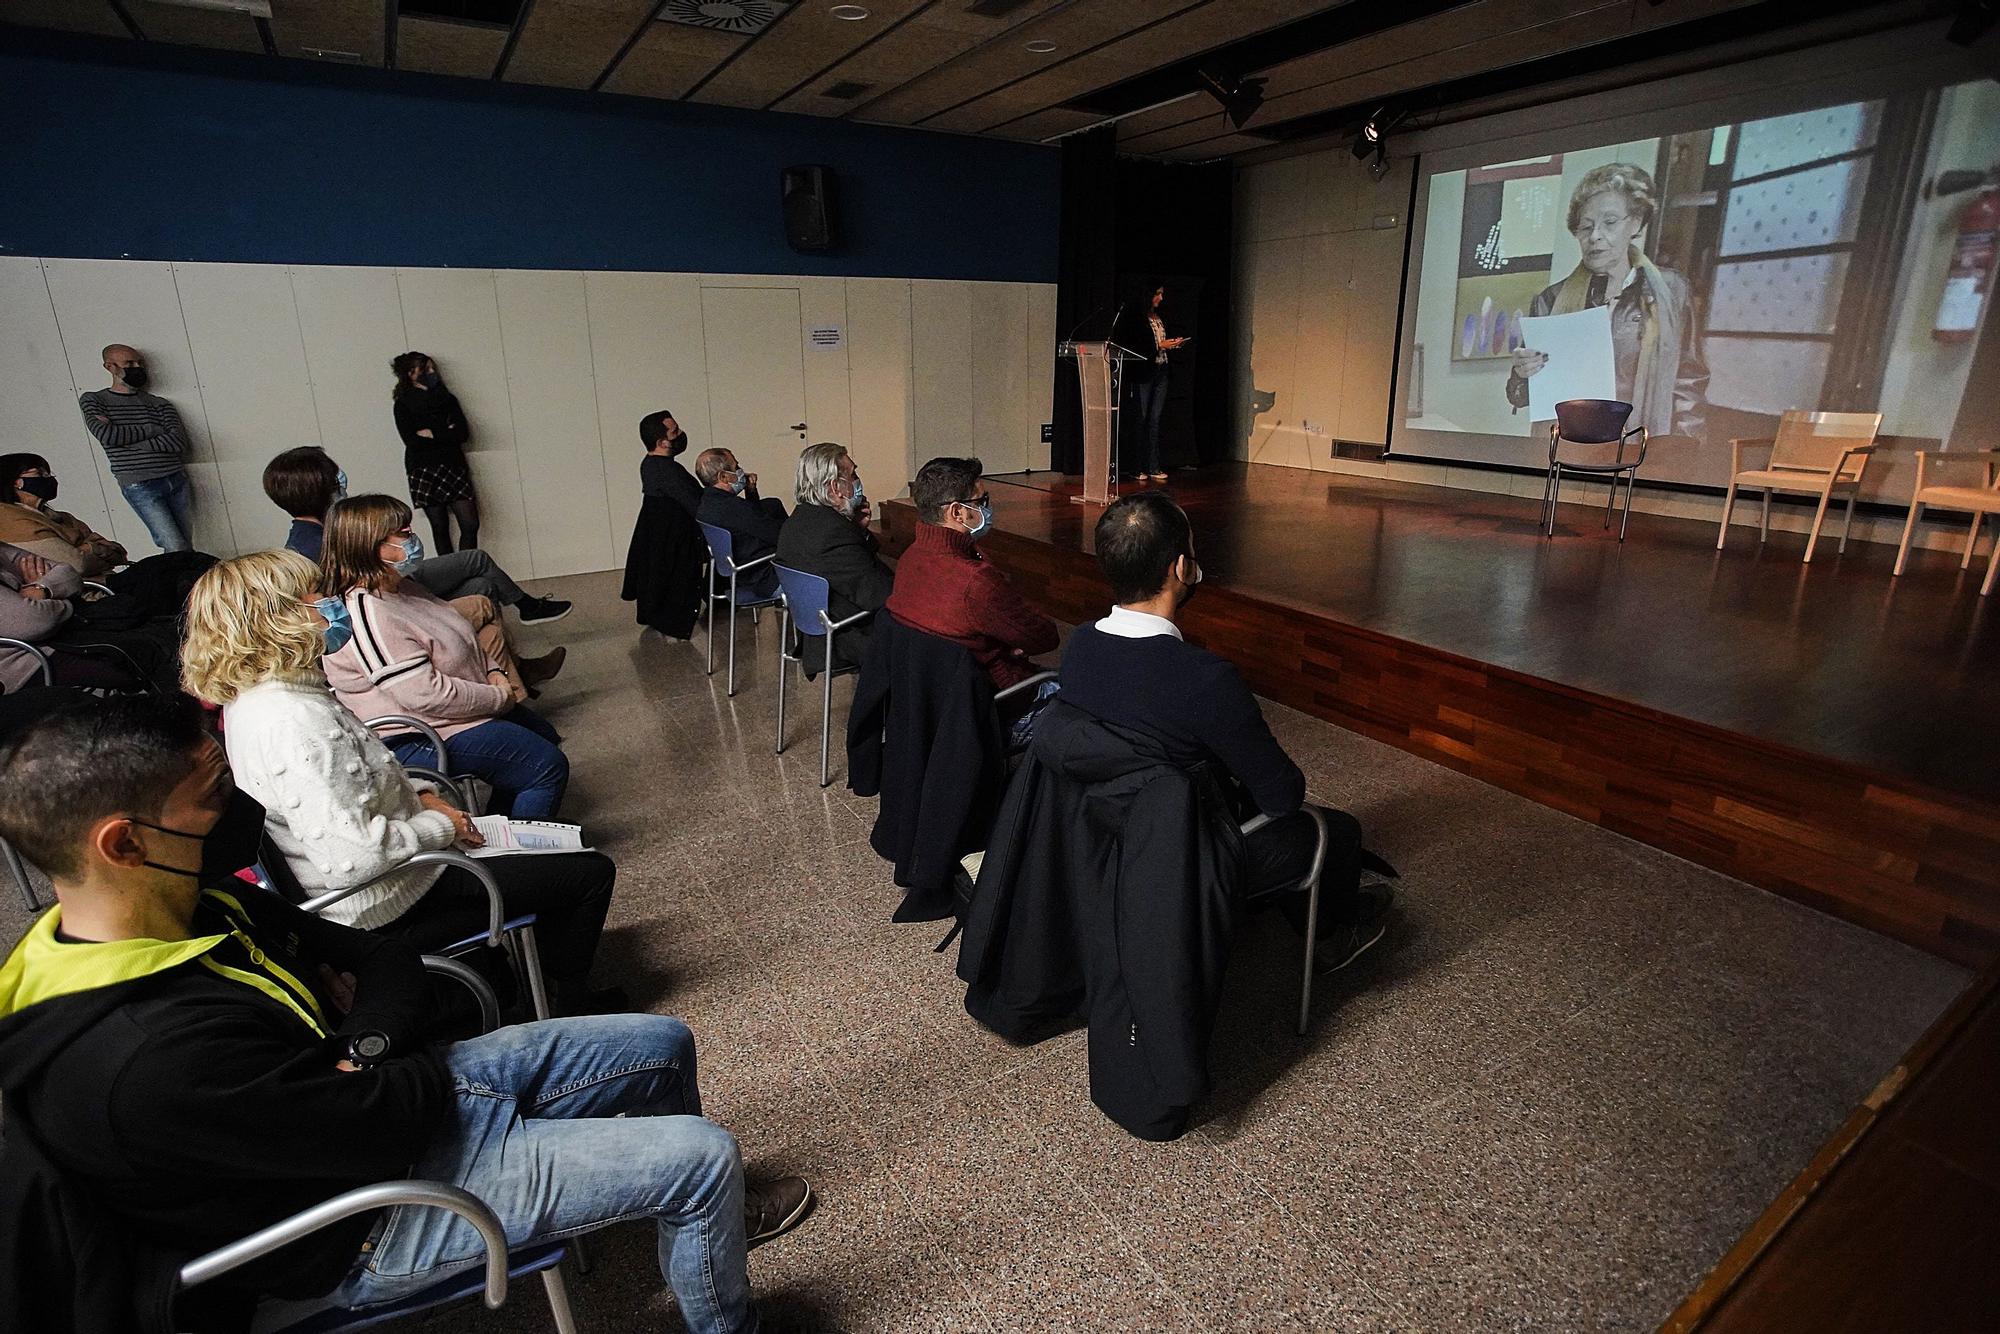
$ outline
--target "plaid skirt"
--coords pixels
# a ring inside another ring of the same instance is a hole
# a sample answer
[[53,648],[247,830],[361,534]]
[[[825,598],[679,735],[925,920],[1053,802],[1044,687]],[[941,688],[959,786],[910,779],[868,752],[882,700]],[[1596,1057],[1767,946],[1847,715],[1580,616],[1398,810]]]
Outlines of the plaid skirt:
[[418,509],[449,505],[453,501],[474,498],[473,482],[466,464],[461,460],[426,463],[406,470],[412,505]]

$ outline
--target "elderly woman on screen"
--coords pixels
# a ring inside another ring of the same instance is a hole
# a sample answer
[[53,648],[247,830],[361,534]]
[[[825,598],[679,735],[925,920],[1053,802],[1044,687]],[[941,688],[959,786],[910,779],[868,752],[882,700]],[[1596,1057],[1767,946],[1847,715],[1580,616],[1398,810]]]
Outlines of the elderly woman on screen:
[[[1570,201],[1566,223],[1581,252],[1581,263],[1569,276],[1545,289],[1531,302],[1530,316],[1566,314],[1609,304],[1618,399],[1633,404],[1631,423],[1657,435],[1700,436],[1707,371],[1700,353],[1688,282],[1678,273],[1655,264],[1640,245],[1656,215],[1656,190],[1651,174],[1631,163],[1613,163],[1589,170],[1577,184]],[[1507,400],[1517,409],[1529,404],[1528,379],[1548,364],[1546,354],[1526,347],[1515,350],[1506,389]]]

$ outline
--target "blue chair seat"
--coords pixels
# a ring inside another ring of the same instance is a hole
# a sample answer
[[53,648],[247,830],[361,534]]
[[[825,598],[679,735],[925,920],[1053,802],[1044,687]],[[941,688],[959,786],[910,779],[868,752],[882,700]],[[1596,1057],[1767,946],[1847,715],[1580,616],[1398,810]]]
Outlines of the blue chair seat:
[[[484,1270],[478,1266],[396,1302],[363,1310],[326,1308],[282,1329],[281,1334],[333,1334],[337,1331],[358,1330],[470,1297],[476,1298],[484,1291]],[[567,1253],[566,1243],[551,1243],[519,1249],[509,1255],[509,1277],[515,1279],[549,1270],[561,1262]]]

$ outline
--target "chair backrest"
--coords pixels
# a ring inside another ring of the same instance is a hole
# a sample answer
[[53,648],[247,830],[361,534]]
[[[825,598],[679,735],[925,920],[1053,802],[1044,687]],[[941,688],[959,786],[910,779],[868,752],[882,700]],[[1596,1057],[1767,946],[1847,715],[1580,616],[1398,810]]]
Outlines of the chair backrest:
[[716,575],[724,579],[734,573],[733,556],[733,536],[728,530],[708,523],[697,521],[711,553]]
[[[1773,470],[1783,469],[1827,473],[1833,471],[1845,450],[1871,444],[1879,431],[1883,416],[1879,413],[1788,410],[1781,417],[1768,465]],[[1844,480],[1859,476],[1866,457],[1850,458],[1841,475]]]
[[773,563],[793,624],[801,634],[817,637],[826,634],[826,622],[832,619],[829,608],[830,586],[824,577]]
[[1579,444],[1606,444],[1619,442],[1633,409],[1631,404],[1614,400],[1579,399],[1559,402],[1555,407],[1559,436],[1566,441]]

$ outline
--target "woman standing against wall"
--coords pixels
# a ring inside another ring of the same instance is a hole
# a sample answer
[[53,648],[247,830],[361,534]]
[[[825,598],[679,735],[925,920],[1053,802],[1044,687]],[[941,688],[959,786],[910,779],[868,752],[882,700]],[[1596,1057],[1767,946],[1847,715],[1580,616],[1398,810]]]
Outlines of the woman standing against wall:
[[406,447],[405,466],[412,504],[426,514],[440,556],[454,552],[450,520],[458,520],[458,547],[470,551],[478,546],[479,514],[473,483],[462,448],[469,435],[463,408],[444,383],[431,356],[411,350],[392,359],[396,379],[393,397],[395,424]]

